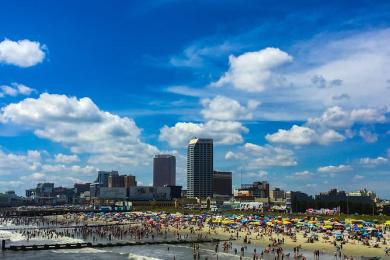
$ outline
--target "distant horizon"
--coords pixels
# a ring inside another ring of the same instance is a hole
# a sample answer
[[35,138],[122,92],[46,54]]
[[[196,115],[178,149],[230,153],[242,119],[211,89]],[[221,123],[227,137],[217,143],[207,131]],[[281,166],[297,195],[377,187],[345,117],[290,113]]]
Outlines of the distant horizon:
[[22,195],[34,183],[48,181],[67,187],[94,179],[98,169],[115,169],[122,173],[135,175],[140,185],[152,185],[153,157],[157,154],[173,154],[176,158],[176,184],[186,187],[186,157],[188,141],[194,136],[214,139],[214,170],[233,171],[233,187],[241,183],[240,170],[244,184],[266,179],[273,187],[313,194],[336,187],[350,192],[364,188],[374,191],[381,198],[390,198],[390,36],[390,4],[387,0],[370,3],[363,1],[312,2],[239,1],[178,1],[172,0],[144,1],[76,1],[56,2],[44,0],[38,1],[3,1],[0,22],[0,193],[11,189]]

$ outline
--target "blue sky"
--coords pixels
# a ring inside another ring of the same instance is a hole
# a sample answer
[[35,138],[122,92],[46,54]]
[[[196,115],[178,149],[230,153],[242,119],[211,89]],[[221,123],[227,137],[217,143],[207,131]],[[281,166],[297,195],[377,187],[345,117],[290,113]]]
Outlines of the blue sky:
[[385,1],[300,1],[292,2],[258,1],[162,1],[38,1],[3,1],[0,5],[0,191],[13,189],[22,194],[23,190],[41,181],[52,181],[59,185],[71,186],[74,182],[94,181],[97,169],[117,169],[126,174],[134,174],[143,185],[151,185],[152,159],[155,153],[172,153],[178,157],[177,183],[185,186],[185,168],[186,142],[193,136],[215,138],[215,168],[234,171],[234,186],[240,185],[240,171],[244,182],[267,180],[274,186],[290,190],[302,190],[312,194],[333,187],[349,190],[364,188],[376,190],[381,197],[389,198],[390,164],[390,98],[390,4]]

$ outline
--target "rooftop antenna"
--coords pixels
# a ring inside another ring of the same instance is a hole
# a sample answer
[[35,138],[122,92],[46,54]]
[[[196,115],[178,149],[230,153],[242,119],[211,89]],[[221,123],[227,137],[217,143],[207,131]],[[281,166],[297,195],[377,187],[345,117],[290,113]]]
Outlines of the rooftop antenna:
[[240,169],[240,176],[241,188],[242,186],[242,166]]

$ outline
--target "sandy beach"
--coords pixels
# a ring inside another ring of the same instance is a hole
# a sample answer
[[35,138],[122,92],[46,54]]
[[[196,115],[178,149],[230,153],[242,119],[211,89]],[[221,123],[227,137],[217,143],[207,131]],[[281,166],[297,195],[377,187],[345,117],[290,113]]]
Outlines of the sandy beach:
[[[193,215],[186,216],[179,213],[175,214],[155,213],[136,213],[132,212],[122,216],[116,217],[110,213],[93,215],[73,214],[58,216],[50,216],[39,219],[33,226],[49,227],[53,230],[61,229],[47,233],[38,233],[37,236],[56,236],[69,237],[81,239],[85,235],[90,238],[95,236],[107,241],[116,240],[129,240],[155,239],[167,239],[179,239],[214,238],[233,242],[235,248],[246,247],[258,247],[258,252],[269,252],[280,249],[290,252],[294,249],[298,248],[308,253],[313,253],[318,250],[320,254],[325,254],[329,256],[337,255],[341,259],[358,259],[362,256],[371,257],[383,257],[380,259],[390,259],[385,252],[390,231],[385,232],[382,239],[378,243],[373,236],[368,241],[369,246],[362,242],[344,235],[343,242],[336,240],[335,236],[319,232],[308,232],[306,228],[286,227],[284,233],[278,226],[255,226],[238,222],[234,225],[214,224],[211,220],[193,221]],[[60,227],[76,226],[75,231],[64,234]],[[313,234],[317,239],[309,239]],[[219,250],[223,252],[223,244]],[[380,247],[373,247],[376,243]],[[233,248],[228,248],[232,253]],[[96,228],[92,226],[101,226]]]

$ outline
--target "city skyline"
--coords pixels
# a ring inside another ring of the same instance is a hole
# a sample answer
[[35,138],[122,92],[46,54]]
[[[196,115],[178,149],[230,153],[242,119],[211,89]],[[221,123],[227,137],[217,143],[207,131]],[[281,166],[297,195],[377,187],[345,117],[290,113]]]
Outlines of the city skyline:
[[[32,183],[53,182],[67,187],[77,182],[92,182],[98,170],[116,170],[124,174],[136,176],[140,186],[153,184],[153,157],[157,154],[173,154],[176,158],[176,184],[187,188],[186,155],[188,141],[195,136],[214,139],[214,169],[232,172],[234,188],[243,183],[264,180],[285,190],[301,190],[310,194],[335,188],[350,191],[365,188],[376,191],[381,198],[390,198],[390,129],[390,24],[389,3],[380,0],[375,3],[342,1],[322,4],[299,1],[293,4],[250,1],[239,3],[156,1],[117,2],[111,5],[102,1],[54,3],[49,1],[17,3],[6,1],[1,4],[4,13],[0,19],[0,192],[14,190],[21,195]],[[206,11],[208,15],[199,21],[199,14]]]

